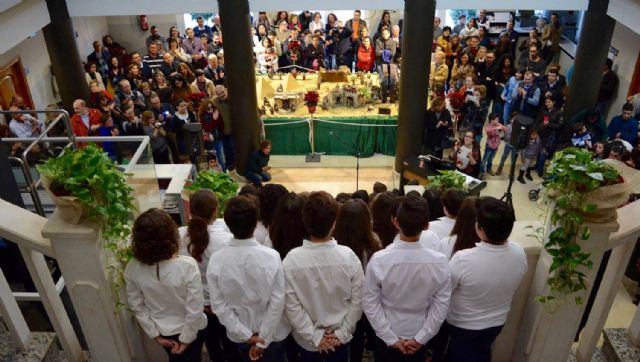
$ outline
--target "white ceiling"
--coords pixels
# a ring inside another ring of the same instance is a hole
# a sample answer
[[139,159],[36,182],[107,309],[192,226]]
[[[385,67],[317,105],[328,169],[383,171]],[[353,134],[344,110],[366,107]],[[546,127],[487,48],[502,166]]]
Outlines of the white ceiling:
[[[218,5],[217,0],[112,0],[108,1],[100,0],[67,0],[70,16],[92,16],[133,15],[144,14],[149,15],[172,14],[199,12],[216,12]],[[316,10],[385,9],[404,9],[404,0],[309,0],[250,0],[250,11],[275,11],[295,8],[295,10],[305,9]],[[577,10],[587,10],[588,0],[484,0],[480,2],[476,0],[442,0],[437,2],[437,7],[441,9],[452,8],[465,9],[476,9],[481,5],[488,9],[514,9]]]
[[0,13],[1,13],[16,5],[22,1],[23,0],[0,0]]
[[607,14],[640,35],[640,0],[610,0]]

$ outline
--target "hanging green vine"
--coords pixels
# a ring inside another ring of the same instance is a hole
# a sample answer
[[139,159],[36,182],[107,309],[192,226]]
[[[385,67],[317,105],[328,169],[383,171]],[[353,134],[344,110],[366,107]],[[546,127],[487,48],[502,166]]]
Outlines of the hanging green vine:
[[137,209],[134,204],[133,190],[126,182],[125,174],[119,170],[108,155],[100,148],[94,144],[90,144],[86,148],[67,150],[61,157],[48,159],[45,163],[36,166],[41,175],[51,179],[49,190],[57,197],[71,196],[78,199],[86,212],[85,219],[94,222],[101,228],[104,241],[103,247],[109,254],[109,264],[107,268],[110,272],[117,308],[125,306],[119,299],[119,291],[124,285],[124,268],[133,256],[128,242],[131,232],[133,212]]
[[[544,241],[544,248],[552,258],[547,281],[551,291],[549,295],[538,296],[538,301],[545,304],[548,311],[553,312],[560,303],[564,303],[571,294],[587,289],[586,276],[582,270],[593,268],[589,253],[582,251],[580,241],[589,239],[591,231],[584,223],[584,218],[595,211],[599,207],[589,200],[590,193],[598,188],[624,182],[619,172],[611,166],[601,161],[594,161],[591,153],[585,149],[569,148],[555,154],[548,171],[549,179],[544,185],[542,194],[549,207],[545,219],[552,226],[547,240],[543,239],[545,227],[537,229],[534,235]],[[582,297],[576,296],[573,300],[578,305],[583,303]]]

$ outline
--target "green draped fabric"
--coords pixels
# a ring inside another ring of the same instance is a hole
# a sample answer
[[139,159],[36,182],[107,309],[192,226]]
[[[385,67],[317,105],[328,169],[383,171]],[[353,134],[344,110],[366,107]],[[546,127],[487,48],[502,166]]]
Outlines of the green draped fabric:
[[[324,119],[320,118],[313,121],[315,147],[315,151],[332,155],[354,155],[357,151],[361,152],[362,157],[369,157],[376,153],[381,153],[387,155],[395,155],[397,128],[397,118],[384,116],[368,117],[340,117]],[[273,145],[272,154],[281,155],[298,155],[305,154],[311,151],[309,143],[309,128],[307,123],[296,123],[281,125],[283,123],[299,121],[304,118],[264,118],[266,137],[272,141]],[[384,127],[371,125],[387,125]]]

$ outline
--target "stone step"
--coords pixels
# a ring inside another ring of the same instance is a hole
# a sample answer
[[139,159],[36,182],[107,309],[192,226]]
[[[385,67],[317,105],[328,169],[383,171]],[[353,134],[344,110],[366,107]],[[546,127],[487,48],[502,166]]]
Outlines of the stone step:
[[[592,357],[591,362],[609,362],[609,360],[605,357],[600,348],[596,348],[596,349]],[[576,358],[577,349],[577,345],[574,345],[572,348],[568,357],[567,362],[577,362],[577,356]]]
[[636,346],[632,344],[628,334],[628,329],[624,328],[612,328],[603,330],[604,343],[603,341],[602,351],[608,361],[615,362],[635,362],[640,361],[640,346]]
[[[3,326],[0,330],[0,361],[7,362],[18,362],[55,361],[62,361],[57,358],[51,358],[51,356],[56,354],[59,350],[55,333],[51,332],[32,332],[32,339],[27,346],[26,350],[22,351],[17,351],[14,346],[9,334]],[[0,324],[4,323],[0,319]]]

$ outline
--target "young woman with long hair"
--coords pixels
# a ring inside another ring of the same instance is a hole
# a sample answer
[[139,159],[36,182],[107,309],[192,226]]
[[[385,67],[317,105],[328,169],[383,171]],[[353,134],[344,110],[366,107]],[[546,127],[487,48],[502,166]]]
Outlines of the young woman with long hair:
[[377,196],[371,205],[371,209],[373,225],[373,230],[378,237],[383,248],[391,244],[398,232],[391,220],[391,211],[393,200],[397,197],[390,192],[385,192],[378,195]]
[[449,259],[458,251],[475,247],[475,244],[480,241],[475,228],[477,213],[476,204],[477,198],[473,197],[467,197],[463,202],[458,213],[456,220],[450,235],[442,239],[441,242],[443,250],[442,250]]
[[229,231],[223,219],[217,217],[218,201],[216,196],[211,190],[201,189],[191,195],[189,205],[191,217],[187,225],[178,229],[180,240],[179,254],[193,257],[198,263],[201,278],[204,304],[204,311],[208,320],[208,324],[205,330],[205,342],[211,360],[215,360],[222,356],[230,357],[237,353],[235,345],[227,338],[225,329],[212,311],[209,294],[209,289],[206,277],[207,267],[212,254],[226,246],[229,241],[233,236]]
[[274,249],[278,252],[283,260],[290,250],[302,245],[303,240],[309,237],[302,221],[302,209],[306,198],[301,194],[297,194],[292,192],[279,200],[269,227],[269,239]]

